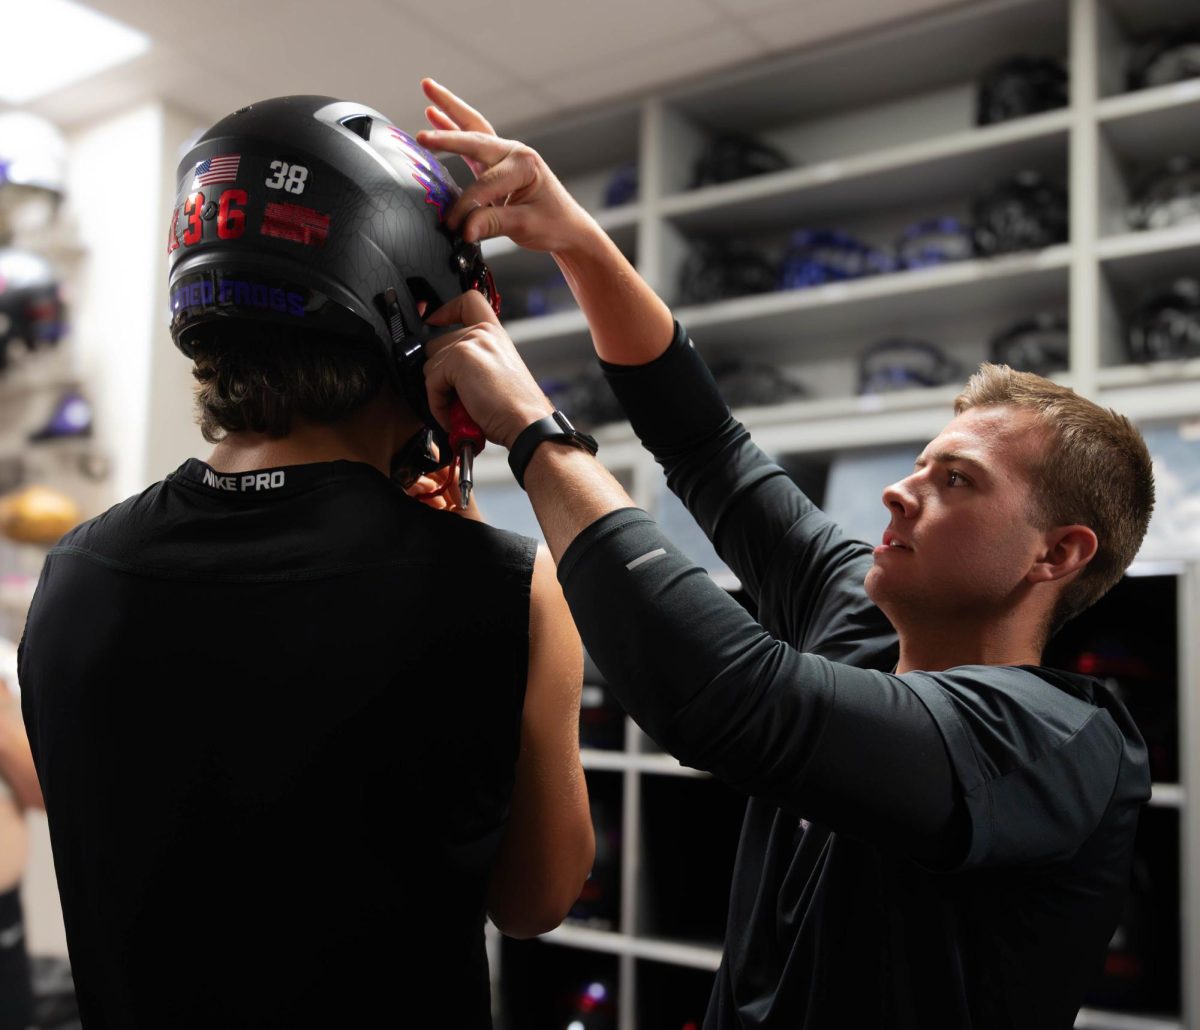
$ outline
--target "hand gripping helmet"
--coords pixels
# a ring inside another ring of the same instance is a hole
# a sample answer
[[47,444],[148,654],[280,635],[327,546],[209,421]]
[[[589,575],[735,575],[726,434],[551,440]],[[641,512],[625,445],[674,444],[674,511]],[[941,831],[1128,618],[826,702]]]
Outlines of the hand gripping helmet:
[[290,96],[253,103],[220,121],[200,137],[180,162],[178,191],[167,234],[171,331],[175,344],[191,358],[195,342],[227,319],[279,324],[329,339],[376,341],[384,350],[397,387],[434,433],[442,433],[429,412],[423,380],[425,330],[420,305],[431,311],[469,288],[479,288],[498,311],[499,299],[477,244],[468,244],[445,227],[444,220],[460,191],[440,161],[381,113],[363,105],[321,96]]

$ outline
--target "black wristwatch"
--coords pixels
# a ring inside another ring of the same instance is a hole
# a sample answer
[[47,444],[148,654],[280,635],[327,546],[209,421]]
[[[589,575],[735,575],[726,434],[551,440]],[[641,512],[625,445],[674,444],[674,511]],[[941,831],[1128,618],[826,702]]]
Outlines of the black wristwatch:
[[595,455],[598,450],[598,443],[592,436],[578,431],[562,411],[556,410],[551,414],[534,422],[518,435],[509,451],[508,460],[511,470],[519,485],[524,489],[524,475],[529,462],[538,446],[547,441],[566,444],[577,447]]

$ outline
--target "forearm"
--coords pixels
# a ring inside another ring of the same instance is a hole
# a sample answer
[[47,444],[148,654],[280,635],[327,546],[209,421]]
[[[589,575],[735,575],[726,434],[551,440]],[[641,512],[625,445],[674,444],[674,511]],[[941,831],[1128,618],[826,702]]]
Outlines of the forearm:
[[521,742],[507,827],[489,882],[488,907],[495,925],[510,936],[529,937],[557,926],[578,897],[593,862],[594,842],[578,740],[579,706],[582,683],[582,647],[546,549],[539,549],[531,581],[529,672],[522,713]]
[[19,807],[23,808],[45,808],[40,785],[26,735],[18,714],[5,712],[0,714],[0,778],[8,784]]
[[635,506],[626,491],[596,458],[577,448],[547,442],[536,449],[525,472],[525,487],[547,544],[557,564],[572,541],[588,526],[609,512]]
[[[527,727],[523,732],[522,757],[518,765],[506,835],[489,882],[489,914],[496,925],[510,937],[525,938],[544,933],[558,925],[579,894],[594,860],[594,838],[589,813],[587,790],[577,751],[573,764],[545,758],[560,751],[557,741],[533,740]],[[569,731],[577,739],[577,715]]]
[[639,275],[608,235],[588,215],[582,215],[568,245],[552,253],[587,320],[597,354],[603,360],[618,365],[641,365],[661,355],[672,338],[673,319],[668,307]]

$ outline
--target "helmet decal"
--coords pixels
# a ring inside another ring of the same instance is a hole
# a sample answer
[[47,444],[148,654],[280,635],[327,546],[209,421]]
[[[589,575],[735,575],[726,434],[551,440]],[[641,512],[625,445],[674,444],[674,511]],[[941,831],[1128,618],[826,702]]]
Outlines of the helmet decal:
[[429,151],[423,147],[409,134],[394,126],[388,126],[388,132],[412,167],[412,178],[425,189],[427,203],[436,207],[439,212],[439,219],[443,220],[459,192],[448,172],[438,159]]
[[323,246],[328,238],[331,216],[301,205],[277,202],[268,202],[265,207],[260,232],[264,235],[312,246]]
[[209,157],[197,163],[195,167],[191,187],[194,191],[212,185],[236,182],[241,158],[239,154],[227,154]]

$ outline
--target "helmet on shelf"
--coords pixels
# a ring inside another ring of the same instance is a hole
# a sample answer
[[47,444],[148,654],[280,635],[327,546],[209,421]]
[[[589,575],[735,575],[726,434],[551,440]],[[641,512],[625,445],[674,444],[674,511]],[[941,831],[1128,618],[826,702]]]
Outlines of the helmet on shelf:
[[424,341],[430,334],[421,317],[469,288],[479,288],[498,311],[500,301],[478,245],[464,242],[443,221],[461,191],[440,161],[381,113],[362,104],[321,96],[288,96],[253,103],[220,120],[193,144],[179,164],[177,195],[167,234],[171,331],[175,343],[189,358],[204,334],[231,320],[273,323],[330,341],[373,341],[383,348],[397,387],[435,433],[441,432],[429,411],[423,383]]
[[971,227],[953,216],[942,216],[922,220],[909,225],[901,234],[896,243],[896,259],[900,268],[911,269],[934,266],[956,261],[969,259],[974,256],[974,247]]
[[1016,370],[1046,376],[1054,372],[1066,370],[1069,366],[1069,325],[1065,316],[1052,312],[1041,312],[1029,318],[1023,319],[1003,328],[989,342],[989,355],[992,362],[1005,364]]
[[1133,229],[1159,229],[1200,220],[1200,163],[1186,155],[1178,155],[1169,159],[1138,188],[1127,212],[1129,224]]
[[690,252],[681,269],[679,289],[681,302],[687,304],[707,303],[729,298],[774,291],[778,285],[775,267],[762,250],[740,241],[715,242],[699,240],[691,243]]
[[1134,90],[1159,86],[1200,76],[1200,23],[1173,27],[1144,41],[1133,49],[1129,58],[1127,78],[1129,88]]
[[939,386],[955,381],[960,375],[961,370],[958,364],[946,356],[942,350],[925,340],[907,337],[890,337],[874,343],[861,353],[859,361],[859,394],[864,395],[885,393],[901,390]]
[[780,289],[797,289],[894,271],[895,263],[891,256],[843,231],[819,229],[801,229],[794,232],[780,263],[778,285]]
[[990,68],[980,77],[977,88],[976,121],[978,125],[987,125],[1067,106],[1068,100],[1068,77],[1062,63],[1055,58],[1024,55],[1018,55],[1006,59]]
[[1151,292],[1133,313],[1128,326],[1127,341],[1131,358],[1139,363],[1200,357],[1200,281],[1193,278],[1180,278],[1166,288]]
[[782,152],[745,134],[736,132],[719,132],[711,135],[693,166],[692,188],[724,183],[786,169],[791,164]]
[[1042,248],[1065,241],[1068,237],[1069,214],[1067,192],[1057,183],[1032,170],[1024,170],[987,188],[972,201],[971,212],[976,249],[979,254],[988,256]]
[[765,362],[748,361],[739,359],[713,360],[709,368],[723,398],[732,408],[776,405],[807,396],[808,392],[804,385],[778,367]]
[[54,270],[48,261],[36,253],[16,248],[0,248],[0,371],[4,371],[18,346],[30,351],[57,343],[65,332],[65,307],[61,298],[59,282]]
[[59,130],[43,118],[24,111],[0,112],[0,241],[10,240],[18,229],[41,227],[52,218],[65,189],[66,144]]

